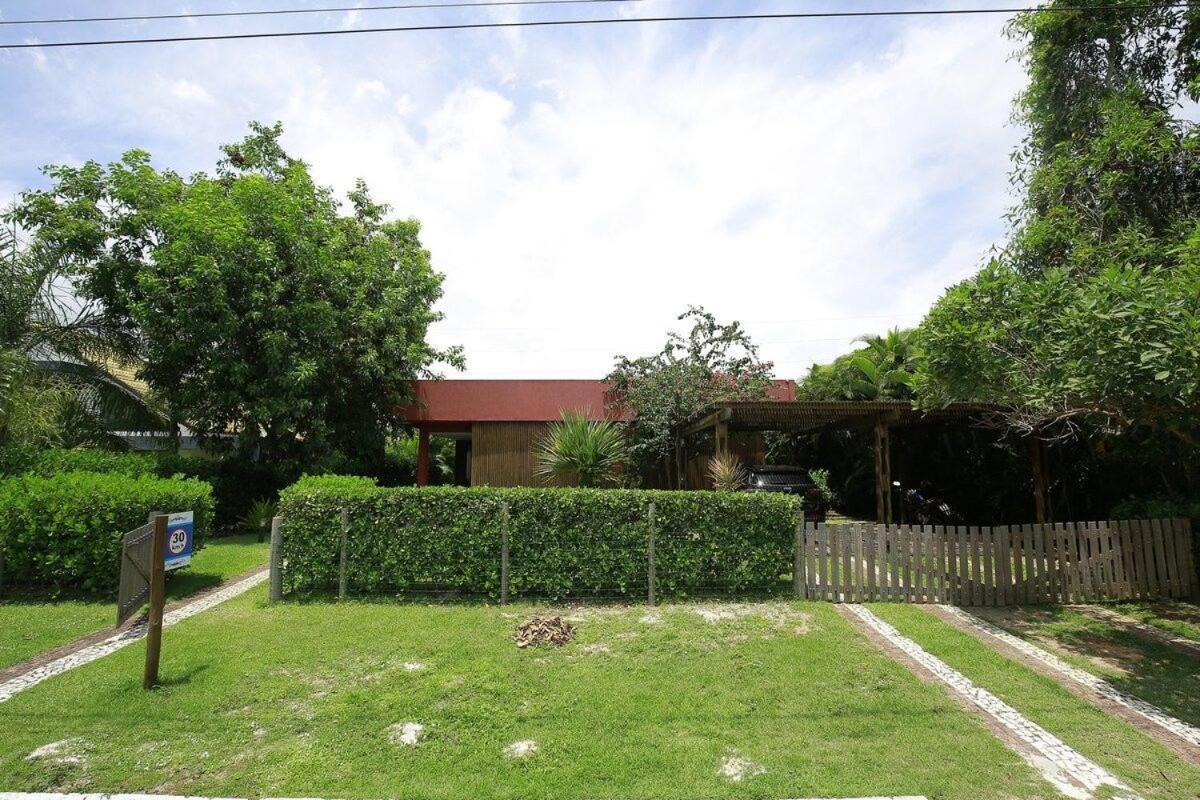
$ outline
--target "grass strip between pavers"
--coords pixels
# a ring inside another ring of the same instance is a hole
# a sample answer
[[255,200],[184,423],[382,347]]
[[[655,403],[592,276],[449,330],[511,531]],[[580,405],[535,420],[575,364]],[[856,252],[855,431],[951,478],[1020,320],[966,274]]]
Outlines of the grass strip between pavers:
[[1116,775],[1145,797],[1167,800],[1200,796],[1200,770],[1184,761],[1122,720],[1072,695],[1052,680],[1003,655],[917,606],[898,604],[871,604],[870,608],[891,625],[977,684],[991,692],[1070,746]]

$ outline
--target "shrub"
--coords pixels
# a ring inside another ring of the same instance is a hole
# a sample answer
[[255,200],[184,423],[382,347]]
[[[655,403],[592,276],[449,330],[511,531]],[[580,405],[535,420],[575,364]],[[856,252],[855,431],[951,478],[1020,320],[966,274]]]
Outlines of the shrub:
[[740,491],[746,488],[746,484],[748,473],[741,461],[735,454],[726,452],[714,455],[709,460],[707,470],[708,475],[714,490],[719,491]]
[[22,448],[4,448],[4,454],[0,456],[0,470],[5,474],[34,474],[44,477],[51,477],[61,473],[81,471],[125,475],[130,477],[157,475],[157,463],[153,455],[141,452],[104,450],[96,448],[75,448],[71,449],[43,448],[30,449]]
[[29,474],[0,480],[0,543],[5,553],[4,584],[60,590],[68,588],[88,592],[109,592],[117,586],[121,535],[145,523],[151,511],[172,512],[194,510],[197,547],[210,529],[212,514],[211,488],[206,482],[83,472],[68,472],[49,477]]
[[435,588],[494,595],[499,594],[502,502],[510,506],[510,592],[554,597],[606,593],[638,595],[646,591],[648,512],[650,502],[656,503],[656,575],[662,595],[686,595],[704,589],[744,590],[775,587],[790,570],[797,499],[783,495],[767,494],[624,490],[426,487],[380,488],[366,478],[305,478],[282,492],[284,579],[288,591],[326,590],[336,586],[340,545],[339,513],[343,506],[349,510],[348,584],[356,593]]

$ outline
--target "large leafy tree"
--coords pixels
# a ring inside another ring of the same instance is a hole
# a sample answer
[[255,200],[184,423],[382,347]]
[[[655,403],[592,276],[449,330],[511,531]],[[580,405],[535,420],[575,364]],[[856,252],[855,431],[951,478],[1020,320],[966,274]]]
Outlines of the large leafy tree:
[[1016,155],[1014,176],[1024,196],[1012,214],[1013,233],[1006,247],[977,276],[949,290],[921,325],[920,342],[925,361],[917,382],[926,403],[983,399],[1011,405],[1007,424],[1022,432],[1064,436],[1083,428],[1122,432],[1141,427],[1163,430],[1194,444],[1200,415],[1200,211],[1200,131],[1178,113],[1181,101],[1200,99],[1197,77],[1200,10],[1130,0],[1072,12],[1077,3],[1055,0],[1046,5],[1057,11],[1034,11],[1017,16],[1011,31],[1024,42],[1024,60],[1031,79],[1017,106],[1028,135]]
[[656,354],[637,358],[619,357],[607,378],[610,388],[610,412],[630,418],[627,424],[631,436],[630,455],[636,469],[644,473],[662,470],[669,485],[683,486],[683,469],[680,436],[684,424],[697,413],[712,403],[724,400],[766,398],[772,383],[772,363],[761,360],[757,348],[739,322],[721,323],[710,313],[699,307],[691,307],[677,319],[690,322],[692,327],[686,335],[670,331],[665,346]]
[[32,232],[37,242],[62,253],[80,296],[101,306],[137,344],[144,379],[165,399],[171,416],[213,443],[294,471],[337,453],[351,458],[380,457],[397,407],[410,399],[412,378],[429,374],[437,363],[461,364],[458,349],[439,351],[425,341],[443,281],[420,242],[417,220],[386,220],[388,208],[373,201],[361,181],[349,195],[347,214],[329,189],[315,184],[307,164],[288,155],[280,146],[281,127],[252,124],[250,135],[241,143],[224,146],[215,174],[182,175],[153,167],[148,153],[133,149],[115,164],[47,167],[51,188],[24,193],[12,217]]

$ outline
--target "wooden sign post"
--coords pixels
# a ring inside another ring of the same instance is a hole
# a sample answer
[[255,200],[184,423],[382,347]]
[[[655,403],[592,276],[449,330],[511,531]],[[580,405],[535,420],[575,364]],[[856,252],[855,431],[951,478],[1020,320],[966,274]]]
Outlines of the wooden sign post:
[[165,599],[165,551],[168,532],[168,515],[156,515],[153,521],[153,532],[150,565],[150,578],[148,624],[146,636],[146,656],[143,683],[143,689],[151,689],[157,684],[161,649],[163,614]]

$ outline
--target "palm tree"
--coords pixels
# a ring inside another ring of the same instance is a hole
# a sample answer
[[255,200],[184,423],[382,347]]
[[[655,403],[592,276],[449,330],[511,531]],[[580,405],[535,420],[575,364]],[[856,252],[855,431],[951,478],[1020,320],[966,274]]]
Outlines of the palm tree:
[[547,481],[553,478],[572,480],[582,487],[596,487],[615,478],[627,458],[627,441],[622,428],[612,421],[590,421],[585,411],[562,411],[560,421],[551,424],[535,453],[535,474]]
[[23,247],[12,230],[0,230],[0,443],[20,440],[44,445],[115,444],[114,431],[142,432],[170,430],[163,415],[155,410],[150,402],[109,373],[109,365],[129,360],[135,344],[132,336],[112,324],[100,308],[75,298],[70,272],[51,246],[39,241]]
[[912,331],[893,328],[883,336],[873,335],[862,336],[855,340],[868,345],[852,356],[850,362],[853,372],[851,379],[851,392],[858,399],[870,400],[891,399],[906,399],[912,396],[913,363],[914,349]]

